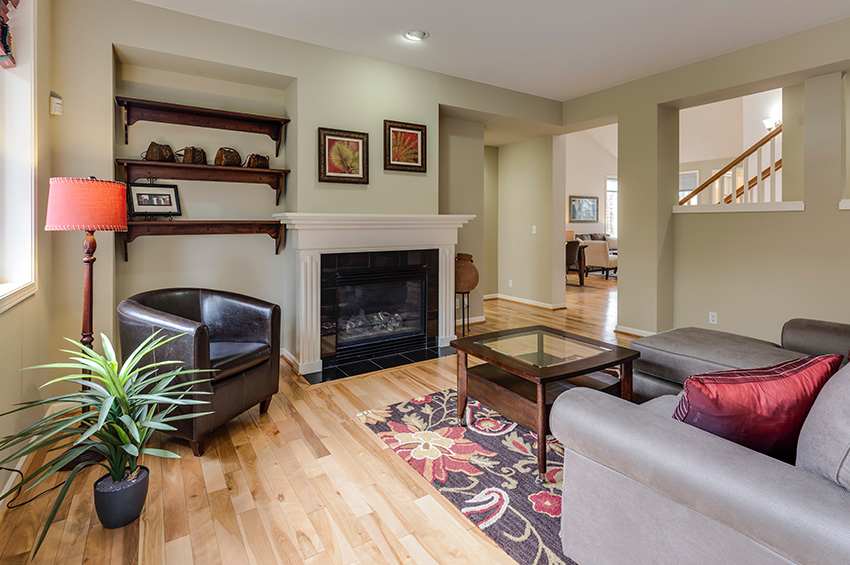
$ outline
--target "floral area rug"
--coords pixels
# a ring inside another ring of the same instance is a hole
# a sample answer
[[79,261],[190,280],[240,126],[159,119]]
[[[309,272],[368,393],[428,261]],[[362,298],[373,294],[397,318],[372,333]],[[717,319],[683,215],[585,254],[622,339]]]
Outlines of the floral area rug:
[[563,446],[550,436],[546,440],[547,472],[544,484],[536,484],[538,439],[536,434],[474,400],[469,400],[466,416],[468,427],[459,426],[457,420],[457,395],[454,388],[383,408],[363,412],[357,415],[366,425],[518,563],[532,565],[575,564],[562,554],[560,534]]

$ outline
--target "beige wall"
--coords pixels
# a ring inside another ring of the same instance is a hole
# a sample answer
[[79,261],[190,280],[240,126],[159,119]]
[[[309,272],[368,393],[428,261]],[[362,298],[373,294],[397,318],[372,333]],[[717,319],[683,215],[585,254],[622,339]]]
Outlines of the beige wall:
[[[806,213],[728,216],[724,214],[675,216],[675,223],[671,213],[678,161],[671,169],[668,159],[676,154],[676,132],[669,129],[678,108],[799,84],[803,79],[850,67],[850,20],[845,20],[680,68],[564,103],[564,125],[576,129],[617,115],[619,123],[620,236],[619,325],[644,331],[660,331],[676,325],[703,325],[707,319],[706,292],[735,312],[746,312],[767,334],[774,325],[766,320],[802,311],[820,312],[844,303],[843,294],[795,292],[787,282],[792,270],[781,266],[773,250],[780,249],[784,232],[793,231],[807,249],[783,250],[783,257],[810,257],[811,242],[818,241],[832,258],[841,255],[840,241],[846,240],[836,214],[809,204],[810,194],[835,190],[807,175],[816,161],[814,152],[805,151],[803,167]],[[740,287],[771,288],[770,295],[781,298],[769,310],[747,300]],[[811,225],[821,226],[825,237],[814,239],[798,226],[810,213],[815,215]],[[824,131],[811,132],[811,116],[806,115],[805,139],[828,139]],[[721,329],[752,332],[753,327],[732,322]],[[846,305],[831,309],[832,317],[849,318]],[[844,124],[843,116],[833,109],[832,122]],[[786,196],[793,190],[787,176],[784,183]],[[845,279],[841,266],[831,276]],[[717,274],[696,285],[708,271]],[[722,252],[723,263],[708,259]],[[740,222],[738,232],[722,233]],[[783,216],[794,217],[786,224],[778,223]],[[770,235],[776,235],[777,247],[772,247]],[[785,276],[771,276],[784,268]],[[765,222],[778,222],[766,227]]]
[[[35,47],[37,58],[35,69],[35,170],[38,209],[37,244],[37,291],[33,296],[0,314],[0,384],[3,392],[0,396],[0,412],[8,411],[17,403],[45,396],[45,392],[38,389],[51,374],[45,371],[21,371],[25,367],[60,359],[59,352],[52,349],[50,337],[52,314],[51,290],[53,286],[51,235],[43,230],[50,173],[48,96],[50,89],[50,55],[49,51],[51,10],[49,1],[36,0],[32,2],[21,3],[14,15],[19,26],[15,32],[19,69],[34,63],[21,47],[32,38],[28,23],[35,14]],[[0,436],[6,436],[32,423],[38,414],[34,413],[20,413],[0,419]],[[59,387],[46,393],[62,392]],[[79,337],[79,317],[77,330],[73,337]],[[78,273],[82,278],[82,262]],[[78,247],[79,259],[83,256]]]
[[707,326],[708,311],[718,312],[718,328],[778,341],[782,324],[791,317],[808,317],[846,322],[850,316],[844,281],[848,273],[842,262],[833,259],[842,255],[844,242],[850,240],[849,213],[837,210],[844,183],[844,133],[841,120],[835,120],[845,103],[840,72],[805,81],[804,194],[806,208],[804,212],[732,214],[677,215],[674,221],[676,236],[675,264],[676,268],[675,325]]
[[481,284],[482,291],[485,296],[498,293],[498,257],[499,253],[498,244],[499,225],[498,221],[499,199],[499,179],[498,174],[499,152],[498,148],[487,146],[484,150],[484,261]]
[[[545,136],[500,147],[498,159],[499,195],[498,207],[499,225],[498,293],[502,295],[521,298],[544,305],[552,304],[553,289],[550,274],[552,270],[553,198],[553,137]],[[563,258],[560,263],[561,277],[563,282]],[[558,232],[559,239],[563,240],[563,229]],[[537,234],[532,234],[532,226],[536,226]],[[557,213],[563,218],[562,206]],[[559,250],[563,257],[563,241]],[[563,295],[563,285],[559,291]]]
[[[130,128],[131,146],[115,144],[113,95],[123,90],[173,96],[192,104],[192,100],[280,110],[293,119],[287,128],[284,164],[293,170],[287,182],[285,205],[275,209],[270,189],[251,185],[197,187],[186,181],[178,181],[189,215],[208,218],[269,217],[276,211],[327,212],[436,213],[439,208],[439,104],[557,125],[562,120],[559,102],[281,38],[125,0],[54,0],[52,89],[64,96],[65,116],[54,121],[52,144],[54,175],[114,178],[113,157],[143,150],[150,138],[167,137],[176,145],[188,143],[214,151],[222,141],[243,144],[243,137],[225,132],[136,125]],[[115,304],[131,292],[156,286],[199,284],[228,288],[279,301],[292,294],[290,274],[281,272],[282,256],[273,256],[271,242],[266,236],[213,236],[141,238],[130,245],[130,263],[122,264],[112,234],[99,234],[95,280],[94,330],[113,334]],[[370,184],[360,186],[317,182],[317,131],[318,126],[366,132],[370,137]],[[382,131],[384,118],[428,125],[428,171],[425,175],[382,171]],[[54,292],[55,337],[78,333],[81,280],[69,275]],[[137,71],[135,85],[122,84],[116,70],[113,44],[119,52],[136,52],[153,67],[184,74],[166,79],[163,73]],[[53,265],[56,272],[78,273],[81,241],[75,234],[60,234],[53,237],[56,248]],[[261,75],[269,81],[284,84],[282,99],[257,87],[247,75]],[[243,147],[269,153],[270,141],[251,135]],[[249,84],[224,86],[212,78]],[[222,49],[221,38],[227,38],[227,49]]]
[[[483,297],[484,291],[482,281],[486,276],[487,269],[484,242],[485,225],[484,221],[485,209],[484,174],[485,167],[484,154],[484,125],[477,122],[441,117],[440,122],[440,171],[439,214],[473,214],[477,216],[462,228],[458,234],[457,253],[470,253],[479,272],[479,284],[470,294],[470,307],[469,314],[471,319],[479,319],[483,317]],[[457,319],[462,318],[458,310]]]
[[[566,191],[566,204],[565,211],[567,224],[565,228],[575,230],[576,234],[589,233],[606,233],[606,176],[617,176],[617,158],[601,146],[584,131],[563,136],[565,145]],[[588,223],[569,223],[569,196],[589,196],[598,198],[598,222]]]

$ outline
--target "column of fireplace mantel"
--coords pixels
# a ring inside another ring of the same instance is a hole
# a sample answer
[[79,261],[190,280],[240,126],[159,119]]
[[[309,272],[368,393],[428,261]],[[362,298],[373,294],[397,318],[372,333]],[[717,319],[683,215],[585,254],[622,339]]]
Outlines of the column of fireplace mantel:
[[[288,232],[285,236],[284,262],[286,271],[294,274],[294,308],[284,308],[283,354],[292,362],[299,373],[306,374],[321,371],[321,255],[325,253],[346,253],[427,249],[437,249],[439,253],[439,312],[437,344],[445,348],[455,336],[454,310],[454,261],[458,230],[475,215],[399,214],[336,214],[284,213],[274,215]],[[295,335],[288,335],[293,327]]]

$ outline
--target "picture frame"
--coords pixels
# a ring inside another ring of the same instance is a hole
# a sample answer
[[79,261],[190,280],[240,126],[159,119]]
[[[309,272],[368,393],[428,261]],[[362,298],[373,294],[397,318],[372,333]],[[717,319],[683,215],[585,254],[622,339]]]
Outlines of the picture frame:
[[134,183],[128,183],[128,196],[129,202],[128,211],[130,215],[153,216],[178,216],[182,215],[177,185]]
[[319,154],[319,182],[369,184],[369,168],[368,133],[332,129],[319,127],[318,132]]
[[598,197],[586,196],[570,196],[569,197],[569,223],[589,223],[598,222]]
[[390,170],[423,173],[427,172],[427,129],[426,125],[384,120],[384,170]]

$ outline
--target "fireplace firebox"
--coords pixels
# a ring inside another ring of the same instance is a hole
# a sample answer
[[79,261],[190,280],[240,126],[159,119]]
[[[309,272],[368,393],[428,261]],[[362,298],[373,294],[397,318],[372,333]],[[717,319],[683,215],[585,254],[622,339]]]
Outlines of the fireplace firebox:
[[321,309],[322,363],[326,368],[435,346],[438,326],[438,307],[437,250],[413,250],[405,251],[323,254],[321,259],[322,271]]

